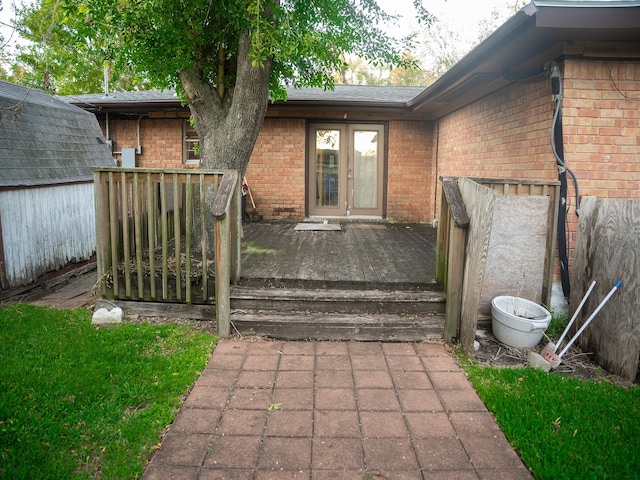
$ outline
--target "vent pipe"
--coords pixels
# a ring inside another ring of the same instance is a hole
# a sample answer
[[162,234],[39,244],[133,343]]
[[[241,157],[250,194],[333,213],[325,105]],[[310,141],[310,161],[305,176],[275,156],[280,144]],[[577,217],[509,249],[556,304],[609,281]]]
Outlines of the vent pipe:
[[104,73],[104,94],[103,99],[107,99],[110,98],[109,91],[109,69],[108,64],[105,63],[103,71]]

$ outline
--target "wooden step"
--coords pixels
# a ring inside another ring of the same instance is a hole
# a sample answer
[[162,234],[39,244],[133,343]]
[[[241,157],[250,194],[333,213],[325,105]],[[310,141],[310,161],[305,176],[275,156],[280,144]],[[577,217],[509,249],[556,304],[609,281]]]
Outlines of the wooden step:
[[[231,290],[231,334],[267,336],[289,340],[313,339],[318,340],[402,341],[421,341],[432,337],[442,338],[444,325],[445,297],[443,292],[431,290],[411,290],[359,289],[354,286],[346,289],[330,288],[281,288],[233,286]],[[188,305],[154,302],[117,301],[127,314],[215,320],[215,305]],[[114,302],[104,302],[106,307],[114,306]]]
[[397,314],[444,313],[446,296],[442,291],[367,290],[347,289],[303,289],[269,288],[231,287],[231,305],[232,309],[271,311],[305,311],[329,313],[380,313]]
[[374,314],[349,314],[296,312],[284,313],[270,313],[235,310],[231,314],[232,333],[273,337],[288,340],[337,340],[405,342],[410,341],[422,341],[429,338],[443,338],[444,314],[432,312],[414,315]]

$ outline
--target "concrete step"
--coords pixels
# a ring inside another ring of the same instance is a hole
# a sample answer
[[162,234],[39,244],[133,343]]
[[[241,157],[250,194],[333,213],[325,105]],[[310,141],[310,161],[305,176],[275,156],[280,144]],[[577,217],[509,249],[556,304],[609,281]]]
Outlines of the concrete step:
[[405,342],[414,341],[422,341],[429,338],[443,338],[444,314],[431,312],[419,314],[404,315],[392,314],[349,314],[327,313],[292,312],[287,313],[234,310],[231,315],[232,333],[243,335],[252,335],[265,336],[289,340],[337,340]]
[[443,313],[445,309],[446,296],[442,291],[370,290],[346,289],[322,289],[258,288],[233,286],[231,290],[231,305],[232,309],[287,312],[291,311],[354,314],[370,313],[387,314],[404,314]]

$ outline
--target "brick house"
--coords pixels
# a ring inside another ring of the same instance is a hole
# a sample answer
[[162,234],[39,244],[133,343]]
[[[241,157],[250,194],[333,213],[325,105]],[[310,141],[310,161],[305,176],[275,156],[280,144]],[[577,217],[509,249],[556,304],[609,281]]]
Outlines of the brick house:
[[[640,199],[640,1],[573,0],[537,1],[527,5],[429,87],[337,86],[333,92],[319,89],[290,90],[288,101],[271,103],[246,174],[259,214],[266,219],[302,219],[306,217],[343,217],[384,218],[395,221],[434,222],[439,210],[439,177],[445,175],[540,179],[558,179],[558,170],[550,139],[555,132],[555,147],[577,179],[580,194]],[[188,123],[189,112],[172,92],[148,91],[69,97],[65,99],[96,114],[118,161],[142,167],[192,167],[198,163],[192,152],[196,135]],[[570,252],[574,245],[577,221],[575,189],[569,180],[567,225]]]

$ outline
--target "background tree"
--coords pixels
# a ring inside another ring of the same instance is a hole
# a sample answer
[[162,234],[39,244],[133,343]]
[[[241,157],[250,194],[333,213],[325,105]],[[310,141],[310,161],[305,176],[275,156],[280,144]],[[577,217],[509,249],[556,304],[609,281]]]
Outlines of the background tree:
[[79,31],[84,30],[86,18],[79,15],[69,15],[73,10],[65,9],[63,3],[57,0],[43,0],[17,9],[17,27],[24,42],[16,47],[17,53],[13,66],[12,81],[22,85],[40,89],[53,94],[68,95],[79,93],[98,93],[104,90],[104,69],[107,67],[111,88],[121,90],[145,89],[152,87],[150,83],[139,77],[129,68],[121,68],[114,72],[111,64],[114,35],[109,32],[97,29],[92,37],[81,38]]
[[420,63],[413,54],[408,52],[401,55],[406,65],[391,67],[384,65],[373,65],[361,58],[357,57],[348,58],[345,62],[344,68],[340,71],[335,73],[335,82],[339,84],[359,85],[410,86],[425,86],[429,84],[431,80],[430,74],[422,69]]
[[[408,66],[413,63],[402,56],[407,44],[390,36],[381,28],[395,19],[381,10],[373,0],[45,0],[24,16],[23,25],[37,36],[48,39],[47,48],[57,46],[82,58],[96,58],[109,61],[116,76],[122,72],[134,72],[138,78],[163,88],[177,88],[189,107],[199,135],[201,165],[206,168],[229,168],[244,171],[263,121],[269,99],[285,99],[287,85],[333,87],[333,74],[344,66],[343,58],[348,54],[354,54],[373,63]],[[75,64],[73,57],[63,58],[63,50],[52,55],[62,61],[47,60],[45,72]],[[433,20],[420,4],[420,0],[415,0],[420,20],[428,24]],[[66,73],[80,81],[84,75],[77,75],[78,69]],[[102,78],[97,72],[86,69],[82,73]],[[42,21],[53,17],[53,22]]]
[[421,62],[428,78],[427,84],[431,83],[447,71],[474,47],[488,37],[503,23],[527,4],[529,0],[506,0],[502,6],[494,6],[487,16],[478,22],[476,30],[478,35],[473,38],[463,39],[460,31],[443,21],[436,21],[431,28],[420,34],[416,56]]
[[[0,80],[8,80],[8,74],[5,68],[9,64],[10,60],[7,53],[6,48],[9,41],[3,37],[5,36],[0,31]],[[0,12],[4,11],[4,6],[2,0],[0,0]],[[3,28],[4,27],[9,25],[2,24]]]
[[514,15],[528,3],[530,3],[526,0],[507,0],[502,10],[494,7],[488,17],[479,22],[478,35],[477,42],[479,43],[489,36],[492,33],[503,23],[510,17]]
[[422,44],[420,56],[423,60],[431,84],[460,60],[469,49],[461,40],[460,35],[449,27],[447,24],[437,21],[433,26],[425,35]]

